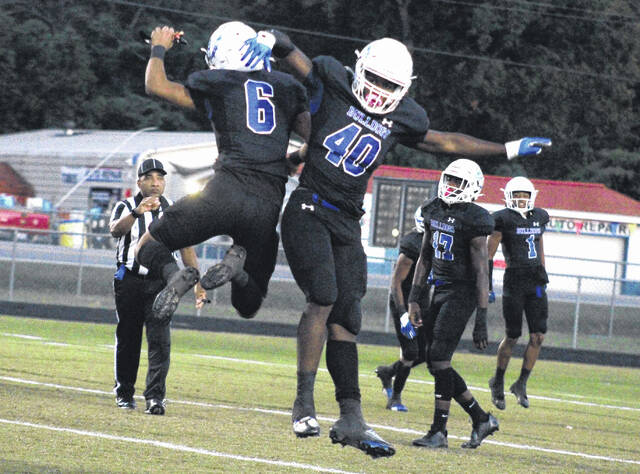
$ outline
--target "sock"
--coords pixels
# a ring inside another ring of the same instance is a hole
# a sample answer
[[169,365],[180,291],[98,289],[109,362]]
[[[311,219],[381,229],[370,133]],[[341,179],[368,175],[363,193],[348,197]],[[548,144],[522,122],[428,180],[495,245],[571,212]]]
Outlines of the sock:
[[460,405],[471,418],[474,426],[480,423],[484,422],[488,420],[488,415],[480,406],[476,399],[472,397],[471,400],[457,400]]
[[434,371],[435,385],[435,393],[436,407],[434,411],[434,416],[433,423],[431,427],[431,431],[434,432],[440,431],[445,432],[447,420],[448,420],[449,409],[437,408],[438,401],[450,402],[454,391],[453,370],[450,366],[448,369]]
[[520,376],[519,379],[520,380],[525,384],[526,384],[528,379],[531,372],[531,370],[529,370],[523,367],[521,370]]
[[356,343],[346,341],[328,340],[326,346],[326,364],[335,386],[335,396],[338,403],[342,399],[353,399],[359,402],[361,398],[358,380],[358,357]]
[[440,409],[435,407],[434,414],[433,423],[430,428],[430,432],[434,433],[440,431],[446,434],[446,426],[448,419],[449,410]]
[[400,367],[397,369],[393,384],[393,393],[392,398],[400,399],[401,393],[405,385],[407,379],[411,371],[411,367],[406,366],[400,362]]
[[495,373],[495,380],[500,383],[504,383],[504,377],[506,370],[506,368],[504,369],[497,367]]
[[361,408],[361,404],[360,400],[358,400],[347,398],[342,399],[338,400],[340,411],[340,416],[341,418],[348,415],[350,416],[354,416],[362,420],[363,418]]
[[[305,372],[297,371],[297,396],[292,415],[293,422],[305,416],[315,416],[314,393],[314,387],[316,375],[316,372]],[[307,413],[312,407],[313,409],[313,413]]]

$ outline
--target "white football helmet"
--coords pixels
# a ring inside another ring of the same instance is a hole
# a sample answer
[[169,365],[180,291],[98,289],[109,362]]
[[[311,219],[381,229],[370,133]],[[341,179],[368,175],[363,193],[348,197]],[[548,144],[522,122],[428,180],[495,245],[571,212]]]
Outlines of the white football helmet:
[[201,49],[205,54],[205,61],[210,69],[221,69],[243,71],[253,71],[263,69],[263,61],[259,61],[252,67],[247,67],[241,59],[243,55],[242,49],[246,40],[256,37],[257,33],[253,28],[239,21],[234,21],[221,24],[211,35],[209,40],[207,49]]
[[[478,164],[471,160],[465,159],[458,159],[449,164],[446,169],[442,172],[438,187],[438,197],[449,205],[462,202],[472,202],[480,196],[484,183],[484,177]],[[462,180],[458,186],[454,186],[447,181],[450,176]]]
[[[361,52],[356,51],[357,59],[355,67],[354,78],[352,84],[352,91],[366,112],[376,114],[386,114],[395,110],[411,85],[413,70],[413,64],[411,55],[405,45],[398,41],[390,38],[382,38],[368,44]],[[388,89],[380,85],[380,77],[391,87]]]
[[424,219],[422,215],[422,208],[418,207],[415,212],[414,214],[415,226],[416,230],[420,233],[424,233],[425,231],[424,223]]
[[[538,191],[534,187],[533,183],[529,179],[519,176],[511,179],[506,185],[504,189],[500,189],[504,192],[504,198],[506,207],[519,213],[525,218],[526,213],[533,209]],[[513,194],[517,192],[525,192],[529,193],[529,198],[515,198]]]

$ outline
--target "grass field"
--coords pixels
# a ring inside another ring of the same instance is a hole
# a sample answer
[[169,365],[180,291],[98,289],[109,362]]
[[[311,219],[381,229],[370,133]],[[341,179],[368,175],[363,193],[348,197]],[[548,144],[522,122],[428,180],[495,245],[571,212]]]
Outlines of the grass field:
[[[137,411],[125,412],[116,408],[112,391],[114,326],[60,322],[4,316],[0,318],[0,466],[2,472],[374,472],[640,472],[640,370],[540,361],[529,382],[531,408],[523,410],[509,393],[506,411],[497,413],[501,429],[474,452],[459,448],[471,431],[467,416],[458,406],[453,407],[449,422],[449,450],[430,451],[413,447],[410,441],[423,435],[431,421],[433,405],[433,380],[422,366],[413,370],[402,399],[411,410],[406,414],[386,411],[379,383],[373,372],[376,366],[396,359],[397,348],[360,345],[360,381],[366,420],[398,450],[395,457],[373,460],[354,448],[332,445],[327,433],[337,414],[331,379],[323,368],[316,383],[316,403],[322,430],[321,437],[298,441],[290,431],[290,408],[295,392],[295,340],[289,339],[174,330],[166,417],[145,416],[141,397]],[[493,356],[456,354],[453,362],[485,409],[492,408],[486,384],[496,362]],[[518,374],[520,359],[514,359],[507,375],[507,387]],[[137,394],[143,393],[146,351],[138,378]]]

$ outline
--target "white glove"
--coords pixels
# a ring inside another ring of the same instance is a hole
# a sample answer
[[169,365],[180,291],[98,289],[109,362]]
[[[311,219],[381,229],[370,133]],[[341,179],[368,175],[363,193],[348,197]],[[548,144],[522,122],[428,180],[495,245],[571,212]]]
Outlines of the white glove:
[[266,70],[271,71],[270,59],[271,57],[273,47],[276,41],[276,39],[274,35],[266,31],[260,31],[257,36],[246,41],[241,48],[241,52],[246,46],[246,50],[240,60],[245,61],[245,66],[253,68],[262,61]]
[[525,137],[518,140],[507,142],[505,144],[508,161],[518,156],[523,156],[535,154],[540,154],[542,150],[542,147],[548,147],[552,145],[551,139],[539,137]]
[[408,312],[405,312],[400,319],[401,327],[401,331],[404,336],[409,339],[412,340],[416,335],[415,329],[409,319]]

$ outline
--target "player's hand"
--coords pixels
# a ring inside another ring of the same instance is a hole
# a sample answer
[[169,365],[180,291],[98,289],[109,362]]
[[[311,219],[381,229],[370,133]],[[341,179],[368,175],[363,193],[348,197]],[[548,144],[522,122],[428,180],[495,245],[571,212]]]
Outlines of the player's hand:
[[246,41],[240,49],[241,53],[246,47],[246,50],[241,59],[246,67],[252,68],[259,64],[263,60],[265,70],[271,71],[270,59],[271,59],[272,50],[276,40],[274,35],[265,31],[259,31],[257,36]]
[[409,318],[409,313],[405,312],[400,318],[401,330],[402,334],[407,338],[411,340],[415,338],[416,334],[414,327]]
[[206,292],[199,282],[194,286],[194,291],[196,303],[196,309],[201,309],[206,304],[210,303],[211,301],[207,296]]
[[160,206],[160,202],[159,197],[155,196],[149,196],[142,199],[142,200],[136,209],[136,212],[141,214],[145,212],[157,210]]
[[423,323],[422,321],[420,308],[418,304],[410,302],[408,305],[408,311],[407,311],[409,319],[411,323],[414,327],[421,327]]
[[493,290],[490,290],[488,296],[488,303],[495,303],[496,298],[495,293]]
[[540,154],[543,147],[550,147],[552,144],[552,140],[548,138],[536,137],[525,137],[518,140],[512,141],[505,143],[508,161],[518,156],[524,156],[536,154]]
[[476,312],[474,329],[473,330],[473,341],[477,349],[484,350],[488,345],[488,340],[487,317],[487,308],[477,308]]
[[151,34],[151,43],[150,43],[152,47],[158,45],[163,46],[167,51],[173,47],[176,36],[176,31],[172,27],[166,26],[162,27],[156,27]]

